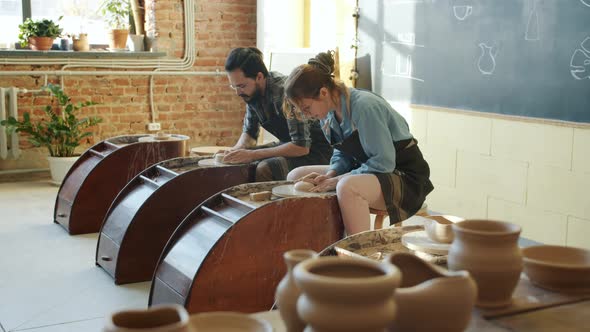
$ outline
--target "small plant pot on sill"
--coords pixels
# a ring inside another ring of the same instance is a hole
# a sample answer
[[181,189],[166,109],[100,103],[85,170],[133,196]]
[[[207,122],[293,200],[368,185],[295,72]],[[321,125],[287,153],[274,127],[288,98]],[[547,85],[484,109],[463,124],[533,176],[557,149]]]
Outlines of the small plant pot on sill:
[[88,36],[86,33],[82,33],[77,36],[72,37],[73,45],[73,50],[76,51],[89,51],[89,47]]
[[41,51],[46,51],[51,49],[52,47],[54,38],[48,37],[29,37],[28,41],[30,46],[32,50]]
[[52,178],[51,182],[56,185],[61,185],[62,182],[69,170],[79,157],[80,156],[64,157],[54,157],[48,156],[47,158],[49,162],[51,176]]
[[139,52],[144,51],[145,47],[144,46],[144,35],[129,34],[128,39],[127,45],[129,46],[129,51],[134,52]]
[[109,48],[112,50],[121,50],[126,48],[127,40],[129,34],[129,30],[127,29],[114,29],[109,32]]

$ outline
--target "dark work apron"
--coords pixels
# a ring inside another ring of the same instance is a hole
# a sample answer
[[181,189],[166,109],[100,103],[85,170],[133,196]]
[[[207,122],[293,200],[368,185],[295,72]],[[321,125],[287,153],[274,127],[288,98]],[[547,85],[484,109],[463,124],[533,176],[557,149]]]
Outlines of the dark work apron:
[[[400,222],[415,214],[421,207],[427,194],[431,192],[434,188],[429,178],[430,174],[429,167],[417,145],[417,139],[410,139],[394,142],[394,146],[396,151],[396,169],[391,173],[371,173],[377,176],[379,181],[389,216],[391,224]],[[353,158],[356,164],[356,168],[369,159],[361,145],[357,129],[348,137],[341,142],[331,146],[348,156]]]
[[[295,168],[308,165],[328,165],[332,154],[332,148],[327,141],[322,131],[318,121],[310,123],[310,135],[312,143],[308,155],[297,157],[274,157],[262,160],[258,163],[256,173],[256,181],[270,181],[285,180],[288,173]],[[267,112],[271,114],[261,125],[264,129],[279,139],[280,143],[273,143],[256,147],[259,148],[266,148],[291,142],[291,138],[287,121],[273,112]]]

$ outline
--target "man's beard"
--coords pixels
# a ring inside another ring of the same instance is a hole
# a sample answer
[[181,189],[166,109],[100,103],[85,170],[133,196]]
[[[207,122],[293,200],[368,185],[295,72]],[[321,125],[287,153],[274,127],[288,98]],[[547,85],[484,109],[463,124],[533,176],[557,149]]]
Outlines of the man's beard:
[[256,85],[254,92],[250,95],[244,94],[240,94],[239,97],[240,97],[247,103],[251,102],[259,98],[261,94],[260,95],[260,90]]

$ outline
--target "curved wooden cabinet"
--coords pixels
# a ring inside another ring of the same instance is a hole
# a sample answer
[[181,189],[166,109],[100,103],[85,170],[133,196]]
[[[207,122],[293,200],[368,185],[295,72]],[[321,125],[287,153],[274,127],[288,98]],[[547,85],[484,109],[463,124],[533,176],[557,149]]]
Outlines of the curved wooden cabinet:
[[269,309],[273,306],[275,287],[287,271],[282,255],[286,251],[298,248],[306,248],[319,251],[343,237],[343,226],[337,200],[335,195],[307,198],[281,198],[260,202],[249,201],[247,193],[270,190],[275,186],[287,182],[264,182],[236,186],[209,198],[187,216],[168,242],[156,269],[152,283],[149,304],[176,303],[183,305],[191,313],[222,310],[227,311],[255,312]]
[[171,140],[153,140],[150,135],[134,135],[110,138],[95,145],[86,151],[76,162],[68,172],[62,183],[57,196],[54,211],[54,222],[60,224],[71,234],[78,234],[98,232],[110,205],[117,195],[131,179],[152,164],[168,159],[187,155],[187,147],[186,143],[189,137],[181,135],[172,135]]
[[198,166],[198,161],[204,157],[188,157],[167,160],[152,166],[145,170],[126,185],[113,202],[102,226],[96,253],[96,263],[103,268],[113,277],[116,284],[145,281],[151,280],[160,255],[173,232],[187,215],[207,198],[229,187],[254,181],[255,164],[202,167]]

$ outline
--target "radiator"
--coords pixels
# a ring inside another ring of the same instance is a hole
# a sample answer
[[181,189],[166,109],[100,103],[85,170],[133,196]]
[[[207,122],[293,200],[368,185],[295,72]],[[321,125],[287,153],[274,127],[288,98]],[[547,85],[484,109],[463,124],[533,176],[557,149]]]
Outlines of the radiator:
[[[8,88],[0,88],[0,121],[7,119],[10,115],[18,119],[17,102],[17,97],[18,89],[14,87]],[[12,157],[16,159],[20,156],[19,141],[18,133],[15,132],[9,135],[5,126],[0,126],[0,159],[6,159],[10,153]]]

